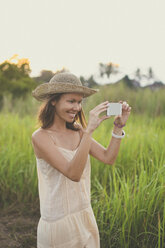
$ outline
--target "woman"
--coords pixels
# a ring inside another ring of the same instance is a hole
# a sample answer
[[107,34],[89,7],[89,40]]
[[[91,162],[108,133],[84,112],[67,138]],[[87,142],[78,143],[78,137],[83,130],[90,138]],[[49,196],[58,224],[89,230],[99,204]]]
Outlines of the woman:
[[42,126],[32,134],[32,142],[37,162],[37,168],[39,187],[40,208],[41,216],[38,224],[37,233],[37,248],[99,248],[100,244],[99,231],[91,205],[90,190],[90,159],[89,154],[106,164],[112,165],[116,159],[119,149],[121,140],[125,134],[122,128],[125,124],[129,116],[131,109],[125,101],[122,105],[122,116],[116,116],[111,140],[108,148],[105,148],[94,140],[92,136],[93,131],[98,127],[103,120],[111,117],[105,115],[99,118],[99,114],[107,110],[108,105],[108,101],[104,102],[100,104],[90,111],[88,125],[86,125],[85,119],[82,108],[82,101],[84,97],[88,97],[98,91],[82,86],[81,81],[73,74],[66,72],[64,73],[56,73],[49,83],[45,83],[38,86],[32,93],[34,97],[38,100],[44,101],[44,104],[40,110],[38,118]]

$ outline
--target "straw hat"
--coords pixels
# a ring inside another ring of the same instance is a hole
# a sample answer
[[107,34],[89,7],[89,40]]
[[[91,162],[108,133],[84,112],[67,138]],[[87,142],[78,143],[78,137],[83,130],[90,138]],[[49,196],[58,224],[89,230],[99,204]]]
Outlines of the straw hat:
[[58,73],[53,76],[48,83],[44,83],[38,86],[37,87],[36,89],[32,91],[32,96],[38,100],[41,101],[48,99],[50,95],[57,93],[82,93],[83,95],[83,97],[87,97],[99,91],[97,90],[99,89],[92,89],[88,87],[83,86],[79,78],[74,75],[74,74],[67,72],[61,72],[63,73]]

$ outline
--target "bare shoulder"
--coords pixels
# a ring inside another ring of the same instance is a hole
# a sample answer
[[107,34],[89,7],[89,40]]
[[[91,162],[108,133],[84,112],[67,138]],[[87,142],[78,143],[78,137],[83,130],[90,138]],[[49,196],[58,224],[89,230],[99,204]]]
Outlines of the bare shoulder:
[[40,143],[44,138],[44,141],[46,137],[47,139],[47,136],[45,132],[45,131],[40,128],[36,130],[32,133],[32,137],[31,138],[34,145],[37,143]]
[[75,177],[74,172],[70,171],[70,168],[68,160],[65,157],[58,148],[56,145],[55,147],[53,141],[46,132],[45,130],[39,129],[40,130],[36,130],[32,135],[33,146],[36,157],[44,160],[50,165],[56,169],[60,172],[65,176],[74,181],[77,181],[77,177]]

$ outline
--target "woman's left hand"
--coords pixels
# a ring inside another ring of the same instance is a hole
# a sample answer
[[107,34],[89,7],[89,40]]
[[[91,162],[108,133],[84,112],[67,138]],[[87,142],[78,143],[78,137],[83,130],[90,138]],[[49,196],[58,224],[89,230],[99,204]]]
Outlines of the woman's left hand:
[[131,108],[127,102],[120,101],[118,102],[122,104],[122,115],[115,116],[115,120],[114,118],[116,124],[121,125],[125,125],[129,116],[131,112]]

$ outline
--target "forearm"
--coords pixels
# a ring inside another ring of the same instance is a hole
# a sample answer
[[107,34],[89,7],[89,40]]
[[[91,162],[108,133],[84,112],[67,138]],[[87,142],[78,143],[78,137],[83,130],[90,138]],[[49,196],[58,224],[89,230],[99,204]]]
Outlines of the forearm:
[[[113,164],[117,157],[119,151],[121,140],[121,139],[116,138],[112,136],[110,143],[108,147],[105,152],[105,157],[108,164]],[[113,131],[113,133],[117,135],[122,136],[122,129],[114,126]]]
[[75,155],[69,164],[70,177],[74,179],[74,181],[79,181],[80,179],[86,164],[90,148],[91,144],[91,138],[92,134],[89,132],[84,132],[83,136],[80,143],[79,147]]

